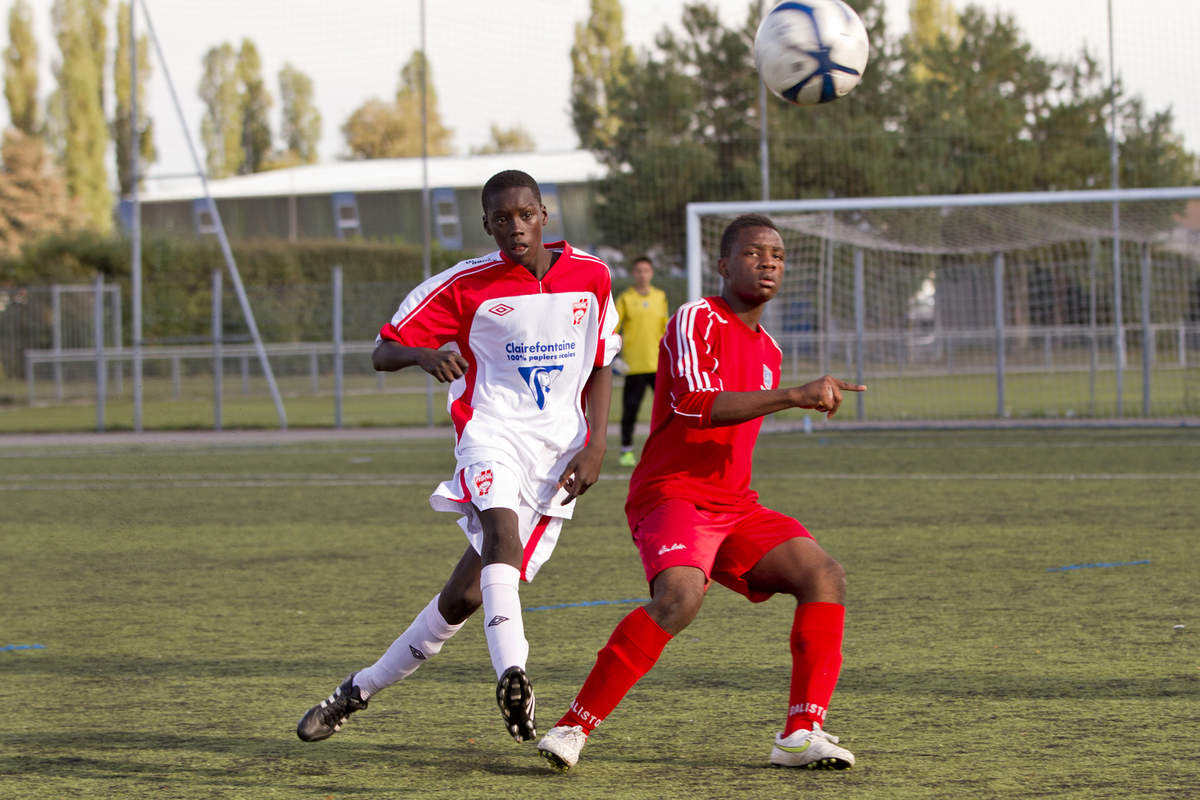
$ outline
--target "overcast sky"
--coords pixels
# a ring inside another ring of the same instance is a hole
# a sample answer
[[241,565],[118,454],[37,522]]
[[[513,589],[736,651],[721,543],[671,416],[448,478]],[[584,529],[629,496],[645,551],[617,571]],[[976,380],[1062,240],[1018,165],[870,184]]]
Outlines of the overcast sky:
[[[388,98],[394,93],[400,68],[420,42],[419,0],[146,0],[196,148],[202,109],[196,93],[204,51],[220,42],[252,38],[263,57],[265,78],[277,97],[277,70],[288,61],[312,77],[324,125],[319,149],[323,160],[336,159],[344,150],[340,126],[355,108],[370,97]],[[426,45],[443,120],[454,132],[453,145],[460,154],[488,140],[491,122],[507,127],[519,124],[531,133],[540,150],[566,150],[578,146],[569,119],[570,50],[575,22],[586,18],[590,0],[525,0],[521,3],[490,0],[426,0]],[[1200,92],[1195,88],[1196,42],[1200,40],[1200,0],[1111,0],[1115,24],[1115,59],[1119,74],[1156,109],[1172,106],[1189,148],[1200,151]],[[1107,64],[1108,49],[1107,0],[979,0],[984,7],[1011,12],[1039,54],[1056,57],[1077,54],[1085,43]],[[155,58],[147,112],[154,118],[160,160],[149,169],[152,175],[193,171],[186,143],[168,93],[162,65]],[[625,0],[627,39],[637,47],[648,47],[662,26],[678,27],[683,0]],[[31,0],[43,67],[42,90],[50,88],[49,63],[58,53],[51,39],[49,12],[52,0]],[[740,24],[753,0],[711,0],[728,24]],[[889,25],[894,33],[906,30],[908,0],[888,0]],[[805,113],[779,103],[776,113]]]

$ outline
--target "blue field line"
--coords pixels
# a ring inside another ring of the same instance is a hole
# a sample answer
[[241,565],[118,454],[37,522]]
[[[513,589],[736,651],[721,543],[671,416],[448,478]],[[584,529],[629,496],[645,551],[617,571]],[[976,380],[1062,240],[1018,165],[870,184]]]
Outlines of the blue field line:
[[644,603],[649,601],[649,598],[628,598],[630,599],[610,600],[602,600],[581,602],[550,605],[524,608],[523,610],[527,612],[532,611],[553,610],[569,608],[638,603]]
[[37,649],[45,649],[45,646],[41,644],[24,644],[20,645],[16,644],[11,644],[0,647],[0,651],[32,650]]
[[1150,564],[1150,560],[1143,560],[1128,562],[1094,563],[1080,564],[1047,568],[1047,571],[1068,571],[1081,569],[1115,567],[1139,565]]

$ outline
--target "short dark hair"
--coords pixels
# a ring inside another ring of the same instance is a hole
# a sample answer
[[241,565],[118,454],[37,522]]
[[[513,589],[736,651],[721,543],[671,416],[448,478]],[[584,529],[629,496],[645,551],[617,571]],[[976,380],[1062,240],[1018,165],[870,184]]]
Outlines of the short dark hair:
[[721,238],[719,256],[724,259],[731,255],[733,245],[741,231],[748,228],[765,227],[773,230],[778,233],[779,229],[771,219],[763,214],[752,213],[738,216],[725,228]]
[[641,255],[633,259],[632,264],[635,265],[638,263],[644,262],[650,265],[653,270],[653,262],[651,258],[645,255]]
[[542,204],[540,189],[536,181],[528,174],[519,170],[506,170],[495,174],[486,182],[482,190],[481,199],[484,212],[486,215],[489,201],[497,194],[505,189],[526,187],[530,189],[538,203]]

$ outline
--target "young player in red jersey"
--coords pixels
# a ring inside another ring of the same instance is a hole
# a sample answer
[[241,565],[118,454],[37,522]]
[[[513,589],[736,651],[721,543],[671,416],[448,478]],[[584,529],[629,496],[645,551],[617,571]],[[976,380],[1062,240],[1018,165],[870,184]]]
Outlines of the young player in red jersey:
[[797,605],[789,638],[793,661],[788,712],[783,732],[776,736],[769,762],[783,766],[842,769],[853,766],[854,756],[821,728],[840,671],[846,573],[796,520],[762,506],[750,485],[753,450],[763,416],[787,408],[815,409],[831,416],[840,408],[843,391],[863,391],[867,388],[826,376],[799,387],[778,388],[782,355],[778,345],[759,324],[765,304],[777,294],[784,271],[784,244],[772,220],[753,213],[736,218],[723,232],[718,265],[724,281],[722,294],[683,305],[672,318],[661,343],[650,434],[632,478],[625,511],[651,587],[652,601],[627,615],[615,629],[569,710],[538,744],[540,753],[555,767],[565,771],[575,764],[588,734],[610,714],[632,686],[651,669],[667,643],[694,619],[712,579],[758,603],[779,592],[794,595]]
[[409,675],[435,654],[481,605],[485,613],[484,631],[497,679],[497,700],[508,732],[519,742],[536,737],[534,692],[525,670],[528,651],[518,593],[520,580],[530,581],[553,549],[564,519],[572,515],[575,499],[597,480],[604,457],[611,390],[611,362],[621,346],[612,305],[610,271],[603,261],[564,242],[543,243],[543,227],[549,219],[537,183],[524,172],[510,170],[496,174],[482,187],[483,225],[500,249],[483,257],[465,260],[414,288],[380,332],[372,359],[376,370],[395,371],[415,364],[450,387],[448,404],[455,431],[455,472],[436,488],[429,501],[436,510],[456,513],[469,544],[444,586],[374,664],[350,674],[326,700],[311,708],[298,723],[297,735],[306,742],[329,738],[377,692]]

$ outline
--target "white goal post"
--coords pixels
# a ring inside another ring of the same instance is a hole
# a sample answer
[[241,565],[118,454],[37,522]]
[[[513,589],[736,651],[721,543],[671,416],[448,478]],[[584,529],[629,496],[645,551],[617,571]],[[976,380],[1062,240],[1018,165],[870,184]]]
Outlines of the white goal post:
[[[741,213],[766,213],[779,227],[788,250],[788,267],[780,294],[768,308],[765,324],[784,349],[786,373],[796,380],[830,372],[874,384],[849,415],[875,420],[1068,419],[1197,417],[1200,407],[1200,186],[1144,189],[701,203],[687,204],[688,299],[719,293],[720,281],[716,269],[721,231]],[[1125,407],[1126,382],[1142,395],[1136,411]],[[923,392],[934,398],[923,408],[910,397]]]

